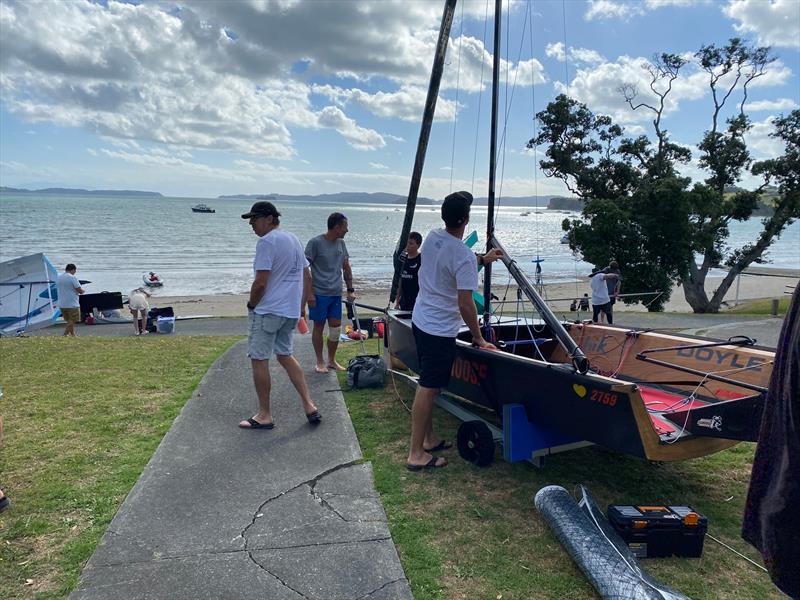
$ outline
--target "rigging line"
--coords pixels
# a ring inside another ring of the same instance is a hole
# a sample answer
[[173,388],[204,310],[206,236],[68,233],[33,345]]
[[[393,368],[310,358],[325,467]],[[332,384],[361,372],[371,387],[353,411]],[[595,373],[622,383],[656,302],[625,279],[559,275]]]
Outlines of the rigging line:
[[458,105],[460,86],[460,69],[463,40],[464,6],[464,2],[461,3],[461,17],[457,63],[457,75],[455,101],[455,112],[453,124],[452,143],[451,153],[450,176],[449,193],[452,193],[453,189],[454,163],[458,117]]
[[[504,123],[499,146],[497,152],[499,156],[502,148],[502,152],[501,171],[494,218],[496,222],[499,215],[499,201],[502,196],[502,189],[504,177],[504,171],[506,155],[506,135],[510,112],[513,100],[520,69],[519,68],[522,50],[525,40],[525,27],[523,31],[520,41],[517,57],[515,75],[510,94],[508,91],[508,71],[510,67],[510,60],[506,60],[506,86]],[[508,31],[509,26],[507,22],[506,55],[510,57],[509,43],[510,35]],[[526,3],[526,15],[523,22],[527,23],[527,14],[530,9],[530,3]]]
[[565,90],[568,94],[569,81],[568,68],[569,60],[569,56],[567,42],[566,14],[566,0],[562,0],[562,25],[564,42],[565,64],[565,76],[564,80]]
[[[471,193],[474,197],[474,192],[475,176],[477,161],[478,141],[480,129],[480,121],[482,102],[482,97],[484,85],[484,74],[485,60],[481,60],[481,70],[477,118],[476,125],[474,151],[471,184]],[[483,41],[482,39],[484,51],[486,47],[486,40],[488,20],[489,4],[489,0],[486,0],[486,5],[484,23]]]
[[705,534],[714,541],[732,552],[755,566],[765,572],[769,572],[765,567],[759,564],[720,540],[708,533]]
[[[533,0],[528,0],[531,7],[528,11],[528,27],[530,34],[531,79],[532,110],[533,120],[533,134],[534,140],[537,136],[536,111],[535,88],[535,78],[534,47],[532,18],[533,9],[532,8]],[[532,166],[534,185],[535,213],[535,229],[537,257],[541,248],[541,234],[539,209],[538,186],[537,170],[538,160],[537,147],[535,144],[532,152],[534,153]]]

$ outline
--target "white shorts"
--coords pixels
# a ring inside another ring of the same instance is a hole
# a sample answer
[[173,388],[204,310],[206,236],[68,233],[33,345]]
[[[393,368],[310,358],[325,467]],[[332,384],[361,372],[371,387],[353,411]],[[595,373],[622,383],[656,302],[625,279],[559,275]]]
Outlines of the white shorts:
[[142,310],[146,311],[149,310],[149,305],[146,298],[143,294],[139,293],[140,294],[131,294],[129,297],[129,307],[131,311]]
[[248,355],[251,359],[260,360],[269,360],[273,353],[282,356],[292,355],[293,345],[293,331],[299,319],[279,316],[270,314],[262,315],[250,311],[248,317],[249,322]]

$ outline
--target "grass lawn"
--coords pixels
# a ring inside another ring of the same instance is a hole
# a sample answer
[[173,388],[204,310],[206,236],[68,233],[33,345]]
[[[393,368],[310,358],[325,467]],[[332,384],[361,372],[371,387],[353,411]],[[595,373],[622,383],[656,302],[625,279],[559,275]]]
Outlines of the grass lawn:
[[[689,504],[709,518],[709,533],[760,563],[759,555],[740,538],[741,521],[755,445],[746,443],[706,458],[678,463],[651,463],[591,447],[550,457],[544,469],[537,469],[528,463],[506,464],[498,458],[491,467],[482,470],[462,460],[454,448],[443,453],[451,463],[446,468],[430,473],[409,473],[404,467],[410,430],[411,390],[398,379],[387,378],[386,389],[347,392],[345,398],[366,460],[372,461],[376,484],[387,513],[392,534],[416,599],[582,599],[598,597],[536,512],[531,499],[541,487],[554,483],[572,491],[577,484],[585,484],[603,508],[610,503],[658,503]],[[702,559],[652,559],[642,563],[655,578],[696,600],[782,598],[765,573],[707,538]],[[436,408],[434,425],[445,439],[454,440],[459,421]],[[342,348],[342,359],[356,354],[360,349],[354,343]],[[368,352],[378,352],[376,340],[369,340]]]
[[0,484],[11,498],[12,506],[0,515],[0,595],[4,598],[63,598],[76,586],[83,563],[89,558],[107,526],[172,423],[210,365],[238,338],[228,337],[167,337],[150,338],[37,337],[0,340],[0,382],[5,396],[0,401],[0,414],[4,416],[5,438],[0,455]]
[[[755,315],[772,315],[772,299],[762,299],[757,300],[745,301],[736,306],[729,309],[726,313],[752,314]],[[779,299],[779,305],[777,314],[784,316],[787,314],[791,298],[789,294]]]

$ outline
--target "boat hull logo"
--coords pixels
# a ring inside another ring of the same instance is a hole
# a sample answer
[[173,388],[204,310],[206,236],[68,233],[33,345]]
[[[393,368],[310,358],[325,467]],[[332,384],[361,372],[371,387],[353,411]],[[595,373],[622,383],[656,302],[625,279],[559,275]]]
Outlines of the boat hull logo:
[[587,390],[585,386],[578,384],[573,384],[572,388],[577,395],[582,398],[586,396],[587,392]]

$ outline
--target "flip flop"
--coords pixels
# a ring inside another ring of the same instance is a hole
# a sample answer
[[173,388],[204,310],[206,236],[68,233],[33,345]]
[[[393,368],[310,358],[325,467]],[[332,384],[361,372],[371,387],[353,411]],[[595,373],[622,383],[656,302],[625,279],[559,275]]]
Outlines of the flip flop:
[[322,417],[320,412],[317,410],[313,412],[305,414],[310,425],[318,425],[321,421]]
[[3,492],[3,496],[0,500],[0,512],[1,512],[7,508],[10,504],[10,499]]
[[441,440],[439,444],[431,448],[425,448],[425,451],[430,453],[434,452],[443,451],[449,449],[453,447],[453,442]]
[[250,425],[245,426],[241,422],[239,425],[240,428],[247,429],[274,429],[274,422],[266,423],[261,423],[257,421],[252,417],[244,421]]
[[421,471],[427,469],[431,469],[442,468],[448,465],[447,460],[442,458],[443,463],[438,463],[439,457],[434,456],[424,465],[416,465],[408,463],[406,464],[406,468],[410,471],[414,472]]

